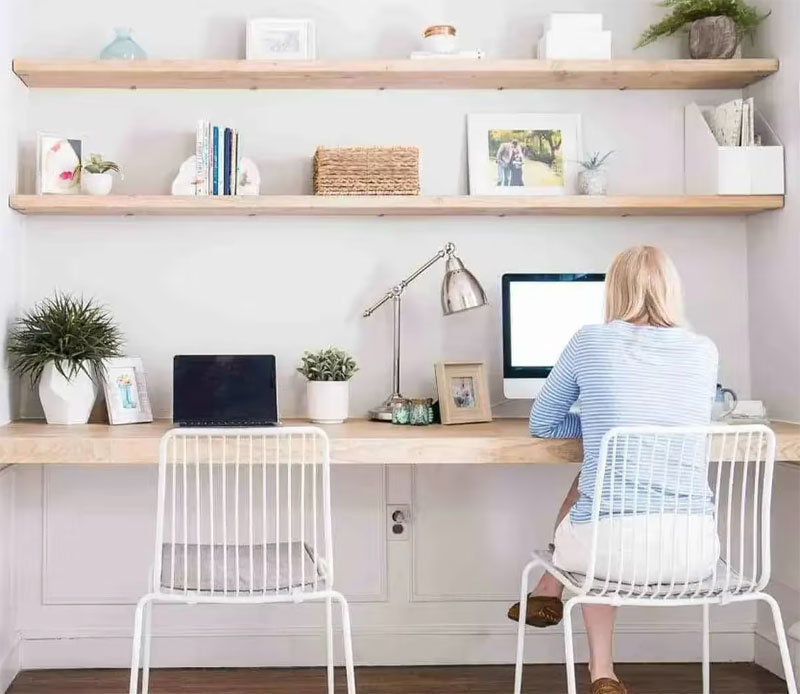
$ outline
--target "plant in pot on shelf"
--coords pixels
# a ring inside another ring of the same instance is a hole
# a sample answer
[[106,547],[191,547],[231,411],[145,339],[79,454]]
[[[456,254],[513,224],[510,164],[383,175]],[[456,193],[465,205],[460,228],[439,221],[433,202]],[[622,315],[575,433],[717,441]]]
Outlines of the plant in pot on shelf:
[[697,59],[725,59],[733,57],[743,37],[748,36],[752,38],[760,23],[769,16],[770,12],[762,13],[755,7],[742,0],[663,0],[659,5],[672,10],[671,14],[651,26],[644,32],[636,46],[638,48],[651,43],[664,36],[672,35],[689,26],[689,49],[691,57]]
[[578,162],[582,168],[578,174],[578,188],[581,195],[605,195],[607,191],[607,176],[605,166],[607,160],[613,154],[613,150],[601,155],[601,152],[595,152],[586,158]]
[[39,396],[48,424],[86,424],[97,395],[97,385],[105,371],[104,360],[121,355],[122,334],[107,310],[92,300],[57,292],[53,297],[45,299],[20,318],[11,330],[8,343],[11,368],[17,374],[30,377],[32,384],[38,383]]
[[341,423],[347,419],[349,402],[349,381],[358,369],[356,362],[350,355],[339,349],[331,347],[317,352],[305,352],[301,359],[302,365],[297,369],[307,380],[307,395],[308,417],[313,423],[330,424]]
[[119,167],[115,162],[103,159],[102,155],[98,154],[91,154],[88,162],[82,165],[81,184],[82,192],[91,195],[101,196],[110,194],[113,184],[112,172],[118,173],[122,179],[122,174]]

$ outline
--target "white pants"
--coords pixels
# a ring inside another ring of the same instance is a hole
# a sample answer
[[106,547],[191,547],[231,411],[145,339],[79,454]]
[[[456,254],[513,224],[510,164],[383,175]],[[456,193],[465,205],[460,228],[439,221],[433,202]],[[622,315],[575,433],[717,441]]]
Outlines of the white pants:
[[[711,515],[691,514],[676,514],[652,515],[641,514],[628,516],[601,519],[599,523],[595,577],[599,579],[642,585],[694,582],[700,581],[711,575],[720,555],[720,547],[715,520]],[[552,562],[563,571],[587,574],[594,527],[592,523],[573,523],[568,516],[558,525],[554,540],[555,550]]]

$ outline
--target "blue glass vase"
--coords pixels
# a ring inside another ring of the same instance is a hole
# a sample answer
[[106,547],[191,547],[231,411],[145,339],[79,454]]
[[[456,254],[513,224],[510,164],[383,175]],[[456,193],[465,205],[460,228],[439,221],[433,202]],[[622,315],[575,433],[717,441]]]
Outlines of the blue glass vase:
[[147,58],[145,51],[131,38],[132,30],[127,27],[118,27],[114,29],[116,34],[116,38],[100,52],[100,59],[133,60],[143,60]]

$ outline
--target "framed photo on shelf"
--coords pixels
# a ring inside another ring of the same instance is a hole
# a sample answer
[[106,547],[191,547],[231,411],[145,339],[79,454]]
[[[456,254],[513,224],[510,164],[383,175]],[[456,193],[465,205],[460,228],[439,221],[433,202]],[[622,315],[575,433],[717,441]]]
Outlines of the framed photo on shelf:
[[492,420],[487,377],[484,364],[479,362],[437,362],[435,366],[435,376],[442,424],[455,424],[481,422],[488,422]]
[[314,60],[316,56],[315,39],[315,26],[313,20],[303,19],[260,18],[248,20],[246,35],[246,59],[251,60]]
[[567,195],[575,192],[581,147],[581,117],[576,114],[473,114],[468,116],[469,189],[471,195]]
[[108,411],[109,423],[113,425],[152,422],[153,418],[147,390],[145,374],[141,358],[132,358],[125,357],[106,360],[106,371],[104,381],[104,391]]
[[82,140],[59,135],[39,132],[37,135],[36,194],[80,194],[80,175],[82,158]]

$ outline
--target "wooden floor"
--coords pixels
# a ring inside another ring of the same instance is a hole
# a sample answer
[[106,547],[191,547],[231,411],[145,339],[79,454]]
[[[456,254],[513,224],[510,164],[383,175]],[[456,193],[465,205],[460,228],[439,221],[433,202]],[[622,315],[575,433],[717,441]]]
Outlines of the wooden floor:
[[[326,694],[324,669],[238,669],[180,670],[174,669],[153,671],[150,694]],[[511,694],[513,686],[513,668],[508,666],[454,666],[446,667],[360,668],[357,672],[358,694]],[[123,670],[46,670],[22,672],[17,678],[7,694],[123,694],[127,692],[128,672]],[[630,694],[698,694],[702,691],[700,664],[629,664],[618,666],[618,674],[629,687]],[[714,694],[784,694],[786,690],[784,682],[757,666],[749,664],[717,664],[712,667],[712,690]],[[566,691],[563,665],[537,665],[526,667],[523,691],[530,694],[557,694]],[[583,666],[579,666],[579,693],[588,692],[588,679]],[[337,670],[337,692],[345,692],[343,673]]]

